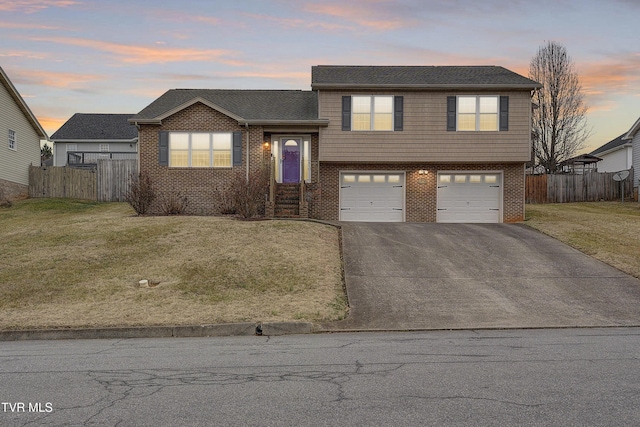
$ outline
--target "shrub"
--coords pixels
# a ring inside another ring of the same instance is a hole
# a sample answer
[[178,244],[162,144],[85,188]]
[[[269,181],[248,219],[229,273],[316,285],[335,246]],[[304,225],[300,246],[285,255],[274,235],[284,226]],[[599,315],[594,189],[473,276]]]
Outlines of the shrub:
[[269,183],[269,174],[267,168],[251,173],[247,181],[245,172],[239,171],[234,174],[230,186],[223,190],[219,190],[215,193],[218,199],[218,206],[221,213],[235,213],[241,217],[246,219],[264,215],[265,204]]
[[236,214],[236,208],[234,202],[234,192],[232,186],[221,188],[217,188],[214,192],[214,198],[216,202],[216,208],[218,212],[224,215]]
[[128,202],[138,215],[144,215],[148,210],[152,202],[155,200],[156,196],[150,176],[146,172],[141,172],[139,175],[133,174],[131,176],[131,184],[129,189],[125,195],[125,200]]
[[180,215],[184,214],[188,205],[188,201],[187,197],[182,195],[179,191],[170,191],[172,192],[162,194],[160,203],[163,215]]

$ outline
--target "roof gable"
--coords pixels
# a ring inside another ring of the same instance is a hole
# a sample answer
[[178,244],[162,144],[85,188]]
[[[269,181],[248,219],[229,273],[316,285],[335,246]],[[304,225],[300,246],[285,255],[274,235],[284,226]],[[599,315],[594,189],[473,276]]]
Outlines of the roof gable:
[[242,123],[277,122],[311,122],[318,121],[317,93],[312,91],[286,90],[238,90],[216,89],[173,89],[168,91],[129,120],[133,123],[157,123],[181,110],[198,102],[202,103]]
[[541,87],[539,83],[499,66],[345,66],[321,65],[312,67],[312,89],[331,88],[417,88],[425,89],[454,88],[484,88],[525,89],[530,90]]
[[39,136],[44,139],[49,139],[46,133],[35,116],[12,83],[7,75],[0,66],[0,82],[7,90],[17,105],[38,135]]
[[640,118],[638,118],[638,119],[631,128],[625,135],[624,133],[623,139],[628,140],[633,139],[636,134],[640,129]]
[[78,141],[85,140],[121,140],[130,141],[136,139],[138,135],[137,128],[127,121],[134,114],[94,114],[76,113],[66,122],[51,136],[51,140],[57,141],[70,140]]
[[598,148],[594,150],[588,154],[595,155],[600,155],[609,153],[617,150],[622,148],[626,145],[631,145],[628,141],[624,139],[625,134],[623,134],[610,141]]

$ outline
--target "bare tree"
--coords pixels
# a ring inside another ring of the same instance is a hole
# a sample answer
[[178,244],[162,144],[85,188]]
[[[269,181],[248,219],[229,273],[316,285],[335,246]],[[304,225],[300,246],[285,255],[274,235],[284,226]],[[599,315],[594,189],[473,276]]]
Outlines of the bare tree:
[[537,54],[531,60],[529,70],[529,78],[542,84],[543,88],[536,91],[533,97],[534,104],[532,130],[534,159],[535,165],[541,165],[549,173],[557,172],[561,162],[574,156],[576,152],[584,147],[591,130],[587,129],[586,114],[589,108],[585,103],[578,75],[565,47],[550,40],[546,45],[540,47]]

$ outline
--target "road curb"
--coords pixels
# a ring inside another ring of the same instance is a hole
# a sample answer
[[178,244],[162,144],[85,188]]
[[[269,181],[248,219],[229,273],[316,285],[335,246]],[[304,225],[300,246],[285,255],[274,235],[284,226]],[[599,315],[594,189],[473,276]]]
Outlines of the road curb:
[[[244,322],[237,323],[202,325],[172,326],[138,327],[90,328],[66,329],[51,329],[0,331],[0,341],[47,340],[82,339],[114,339],[137,338],[165,338],[243,336],[259,335],[270,336],[296,334],[305,334],[314,332],[316,328],[312,323],[304,322]],[[258,327],[262,334],[257,333]]]

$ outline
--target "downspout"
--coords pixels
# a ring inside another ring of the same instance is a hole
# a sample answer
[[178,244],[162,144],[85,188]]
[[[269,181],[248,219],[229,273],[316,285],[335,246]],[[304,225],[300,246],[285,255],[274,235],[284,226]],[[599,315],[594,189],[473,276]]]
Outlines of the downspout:
[[247,131],[246,146],[246,181],[249,182],[249,173],[250,169],[249,164],[250,155],[249,154],[249,127],[248,123],[244,123]]

